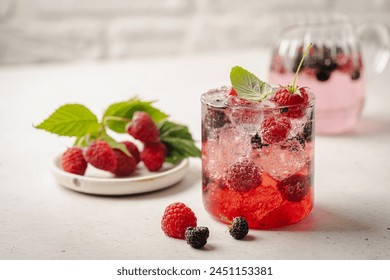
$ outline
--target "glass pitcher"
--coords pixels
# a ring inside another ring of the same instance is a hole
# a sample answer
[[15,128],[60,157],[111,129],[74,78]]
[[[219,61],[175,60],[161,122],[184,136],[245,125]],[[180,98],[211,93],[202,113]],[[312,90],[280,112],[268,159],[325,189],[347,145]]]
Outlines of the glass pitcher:
[[[277,84],[287,84],[291,83],[305,49],[311,42],[313,46],[305,60],[300,72],[297,84],[309,87],[315,93],[316,101],[316,134],[338,134],[350,131],[357,125],[362,109],[365,96],[365,83],[375,75],[381,73],[386,67],[389,57],[389,37],[386,28],[380,25],[368,25],[356,27],[347,16],[331,14],[333,15],[318,15],[312,18],[306,18],[301,21],[283,28],[274,44],[270,69],[269,82]],[[374,45],[371,49],[370,57],[366,57],[368,63],[363,63],[360,40],[364,36]]]

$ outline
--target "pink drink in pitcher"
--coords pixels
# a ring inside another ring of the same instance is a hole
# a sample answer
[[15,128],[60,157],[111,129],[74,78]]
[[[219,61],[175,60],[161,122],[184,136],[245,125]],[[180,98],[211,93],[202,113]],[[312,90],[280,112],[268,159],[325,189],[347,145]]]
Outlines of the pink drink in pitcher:
[[[315,92],[316,102],[316,132],[320,134],[333,134],[345,132],[351,130],[357,123],[359,119],[364,101],[365,86],[363,74],[363,70],[360,53],[349,54],[345,54],[341,48],[333,50],[324,46],[321,48],[314,46],[303,64],[300,76],[300,83],[308,87]],[[285,84],[292,80],[302,54],[301,47],[296,54],[296,58],[291,61],[287,60],[275,53],[272,59],[269,79],[271,83]]]
[[[328,13],[324,14],[309,14],[299,17],[294,17],[291,23],[287,23],[280,31],[274,42],[268,82],[278,84],[288,83],[293,77],[303,53],[303,48],[312,42],[313,46],[305,60],[300,73],[300,84],[310,88],[316,96],[316,134],[338,134],[350,132],[356,127],[362,111],[364,100],[366,81],[371,81],[373,77],[382,73],[386,66],[390,57],[389,46],[389,36],[387,28],[381,24],[357,22],[353,22],[345,15]],[[362,62],[362,50],[365,51],[365,66]]]

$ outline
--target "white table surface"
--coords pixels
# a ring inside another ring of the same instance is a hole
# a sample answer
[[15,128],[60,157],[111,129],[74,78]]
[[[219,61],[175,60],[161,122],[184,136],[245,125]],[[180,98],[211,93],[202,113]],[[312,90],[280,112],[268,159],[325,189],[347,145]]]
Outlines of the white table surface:
[[[211,218],[203,208],[201,197],[201,164],[199,159],[191,160],[189,172],[180,183],[165,190],[135,196],[105,197],[80,194],[59,186],[50,172],[51,159],[73,142],[67,138],[62,138],[34,129],[32,125],[37,124],[63,103],[83,103],[98,115],[102,113],[107,104],[124,100],[136,94],[145,99],[158,100],[157,106],[171,115],[171,119],[188,124],[195,138],[200,140],[200,94],[210,88],[229,83],[229,71],[233,65],[242,65],[262,77],[266,76],[269,61],[268,50],[255,52],[206,55],[190,57],[156,58],[99,63],[84,63],[29,67],[0,67],[0,259],[390,259],[390,69],[369,86],[362,120],[354,133],[342,136],[316,138],[315,192],[315,209],[306,219],[294,225],[275,230],[251,230],[246,241],[237,241],[231,238],[224,225]],[[193,209],[198,218],[198,224],[208,226],[211,233],[205,250],[193,250],[184,241],[166,237],[160,229],[160,220],[165,207],[175,201],[184,202]]]

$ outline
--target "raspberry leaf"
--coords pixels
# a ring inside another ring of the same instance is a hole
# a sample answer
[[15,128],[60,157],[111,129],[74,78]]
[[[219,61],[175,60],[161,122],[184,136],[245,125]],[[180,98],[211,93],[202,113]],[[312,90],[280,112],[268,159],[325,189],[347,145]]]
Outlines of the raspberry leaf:
[[230,75],[231,83],[236,92],[239,97],[249,100],[254,101],[261,101],[270,94],[272,93],[272,87],[268,84],[262,81],[256,76],[250,72],[239,66],[236,66],[232,68]]
[[113,138],[107,134],[106,130],[103,128],[97,133],[92,133],[85,136],[77,137],[73,145],[73,146],[80,147],[84,148],[89,146],[93,141],[98,139],[107,142],[110,146],[112,148],[118,149],[125,153],[127,156],[131,156],[131,155],[124,144],[118,142]]
[[87,108],[83,105],[79,104],[67,104],[60,107],[51,115],[41,123],[34,127],[62,136],[75,136],[79,137],[91,133],[97,132],[101,128],[101,124],[99,124],[96,116]]
[[201,157],[201,152],[196,146],[191,134],[186,126],[169,121],[165,120],[157,124],[160,134],[160,141],[166,145],[167,149],[167,156],[165,162],[176,163],[187,157]]
[[117,142],[117,141],[110,136],[104,131],[103,132],[100,136],[99,139],[107,142],[111,147],[111,148],[115,149],[119,149],[120,150],[127,155],[127,156],[132,157],[132,156],[127,149],[125,144]]
[[126,133],[126,126],[128,122],[132,119],[133,115],[136,111],[142,111],[147,113],[152,119],[156,123],[167,118],[169,116],[153,106],[153,101],[142,101],[136,97],[127,101],[115,103],[109,106],[105,112],[103,116],[104,123],[112,130],[118,133]]

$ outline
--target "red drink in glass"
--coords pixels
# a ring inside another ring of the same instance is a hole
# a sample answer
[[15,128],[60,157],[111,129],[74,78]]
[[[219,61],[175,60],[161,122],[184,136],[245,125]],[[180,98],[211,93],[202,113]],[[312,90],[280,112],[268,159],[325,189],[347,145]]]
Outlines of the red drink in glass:
[[[225,87],[218,89],[212,90],[202,95],[202,189],[205,209],[218,220],[225,222],[241,215],[247,220],[249,227],[258,229],[279,227],[294,223],[308,215],[312,208],[314,195],[313,186],[314,154],[314,95],[309,91],[309,102],[303,107],[298,108],[277,106],[272,100],[272,96],[260,102],[254,102],[241,99],[236,96],[229,95],[230,89]],[[301,116],[288,117],[288,112],[297,109],[302,111]]]

